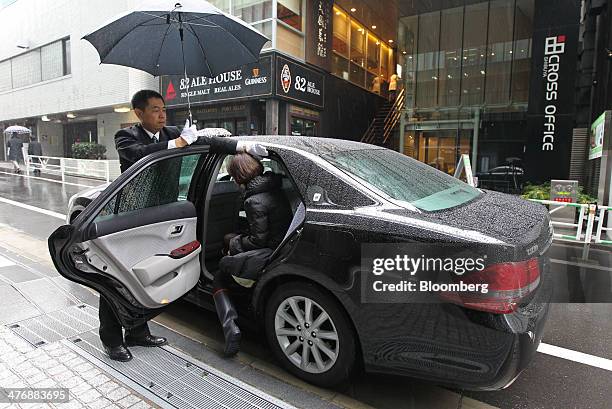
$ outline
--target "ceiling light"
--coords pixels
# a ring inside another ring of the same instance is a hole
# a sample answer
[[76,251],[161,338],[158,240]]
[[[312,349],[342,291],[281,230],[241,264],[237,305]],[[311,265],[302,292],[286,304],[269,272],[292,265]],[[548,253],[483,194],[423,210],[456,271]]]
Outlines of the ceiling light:
[[335,13],[336,15],[340,15],[342,13],[340,11],[336,11]]
[[72,113],[67,113],[66,116],[67,118],[72,119],[76,118],[76,115]]
[[377,27],[376,25],[372,25],[371,27],[374,31]]
[[379,45],[381,43],[378,41],[376,41],[376,45]]
[[491,56],[494,56],[496,54],[493,52],[492,51]]
[[437,76],[432,76],[432,79],[437,80],[438,79]]
[[508,52],[511,54],[514,52],[511,50]]
[[393,43],[395,41],[391,39],[390,38],[389,43]]
[[402,51],[402,54],[406,55],[408,53],[406,51]]
[[480,57],[484,57],[484,54],[480,54]]
[[49,121],[50,121],[50,120],[47,115],[43,115],[41,118],[41,120],[46,122]]
[[355,9],[354,7],[350,9],[351,12],[355,12],[356,11],[356,7]]
[[483,70],[482,70],[479,72],[483,75],[485,75],[485,71]]
[[125,113],[130,112],[130,108],[128,107],[117,107],[119,108],[114,108],[114,112],[121,113]]
[[463,76],[468,77],[468,73],[467,72],[463,74],[465,75]]

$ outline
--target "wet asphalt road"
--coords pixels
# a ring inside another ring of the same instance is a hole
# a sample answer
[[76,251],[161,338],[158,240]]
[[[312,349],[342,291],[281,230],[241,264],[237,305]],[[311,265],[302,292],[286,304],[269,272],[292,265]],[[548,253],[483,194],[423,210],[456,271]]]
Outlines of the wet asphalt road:
[[[587,255],[583,248],[563,243],[555,243],[550,253],[555,280],[555,301],[552,305],[543,340],[544,343],[612,360],[612,254],[610,247],[590,248]],[[612,371],[557,357],[538,353],[532,363],[512,386],[503,391],[474,393],[466,391],[465,395],[501,408],[612,408]],[[369,405],[382,408],[413,408],[413,394],[428,394],[428,389],[435,390],[431,385],[406,378],[366,375],[354,383],[345,393]],[[64,214],[69,197],[85,188],[0,173],[0,198],[7,199]],[[60,219],[5,203],[0,201],[0,225],[7,225],[44,241],[52,231],[64,223]],[[192,331],[210,331],[213,338],[220,336],[213,314],[184,303],[179,303],[168,312],[167,319],[181,321],[185,314],[202,317],[197,324],[186,324]],[[256,335],[247,334],[246,347],[251,354],[266,356],[267,352]],[[73,181],[91,186],[97,183],[87,180]]]

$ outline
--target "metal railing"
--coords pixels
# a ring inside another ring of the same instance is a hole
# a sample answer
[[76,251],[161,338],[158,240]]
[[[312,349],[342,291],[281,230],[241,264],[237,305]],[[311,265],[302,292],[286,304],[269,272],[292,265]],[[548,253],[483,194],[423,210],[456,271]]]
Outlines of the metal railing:
[[393,130],[399,121],[404,103],[405,99],[405,90],[401,89],[396,98],[391,105],[387,114],[384,119],[382,119],[375,117],[361,139],[361,142],[373,144],[377,142],[377,136],[380,136],[380,141],[382,145],[386,144]]
[[612,244],[612,241],[605,238],[608,231],[612,231],[612,228],[604,226],[606,218],[610,222],[612,215],[612,206],[599,206],[595,204],[586,204],[568,203],[546,200],[528,199],[531,201],[540,203],[548,206],[551,215],[564,208],[570,207],[579,209],[578,219],[576,223],[571,223],[553,220],[552,225],[575,230],[575,234],[568,234],[554,233],[552,237],[562,240],[566,240],[588,244],[590,243],[603,244]]
[[120,173],[118,160],[103,160],[81,159],[31,155],[26,155],[26,174],[29,175],[35,171],[45,172],[46,174],[59,175],[64,182],[67,176],[84,177],[99,179],[109,182],[117,178]]

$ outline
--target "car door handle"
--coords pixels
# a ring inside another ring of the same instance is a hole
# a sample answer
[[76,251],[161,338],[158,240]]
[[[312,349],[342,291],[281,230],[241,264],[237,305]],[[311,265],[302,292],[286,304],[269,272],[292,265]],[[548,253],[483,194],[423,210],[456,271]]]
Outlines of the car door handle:
[[172,226],[171,230],[169,234],[171,236],[175,236],[180,235],[182,234],[184,229],[184,225],[180,224],[182,225],[176,225]]

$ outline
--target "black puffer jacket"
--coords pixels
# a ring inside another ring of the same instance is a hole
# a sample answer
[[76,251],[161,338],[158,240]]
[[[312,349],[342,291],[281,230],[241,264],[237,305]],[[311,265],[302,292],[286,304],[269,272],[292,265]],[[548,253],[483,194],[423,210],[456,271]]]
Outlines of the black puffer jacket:
[[288,201],[281,189],[282,183],[281,175],[268,172],[252,179],[246,187],[244,206],[249,225],[249,233],[237,236],[230,241],[229,250],[231,255],[251,250],[265,248],[275,249],[283,239],[292,220],[292,212]]

